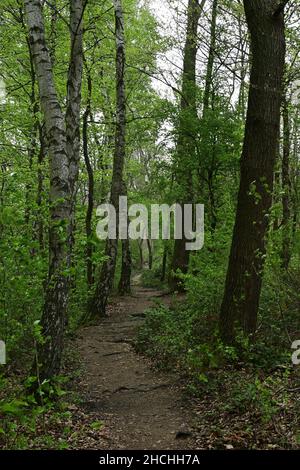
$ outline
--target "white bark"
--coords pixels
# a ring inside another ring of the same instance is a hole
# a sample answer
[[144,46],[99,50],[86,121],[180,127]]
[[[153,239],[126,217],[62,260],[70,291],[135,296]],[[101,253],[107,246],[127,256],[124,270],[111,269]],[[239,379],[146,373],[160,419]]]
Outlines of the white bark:
[[[58,99],[54,84],[50,54],[46,45],[44,24],[41,4],[40,0],[25,0],[25,9],[29,33],[29,38],[39,89],[41,106],[45,121],[48,146],[50,177],[50,217],[49,240],[49,275],[43,314],[41,322],[43,330],[43,334],[46,339],[45,343],[39,347],[36,365],[41,379],[48,378],[59,372],[62,350],[68,298],[68,282],[63,272],[66,266],[66,238],[70,215],[70,200],[69,167],[66,148],[66,134],[64,117]],[[39,369],[37,362],[41,364]]]
[[76,184],[79,172],[80,152],[80,119],[81,97],[83,62],[83,21],[84,6],[87,0],[70,0],[70,56],[67,86],[67,106],[65,118],[66,126],[67,150],[67,154],[69,165],[69,180],[71,196],[71,205],[69,243],[69,263],[72,264],[72,252],[74,244],[75,218],[76,192]]
[[[116,210],[117,232],[118,234],[119,206],[119,196],[123,195],[123,173],[125,157],[126,143],[126,99],[125,74],[126,56],[124,26],[124,16],[121,0],[113,0],[116,26],[115,32],[116,40],[116,96],[117,100],[116,113],[115,148],[113,166],[113,172],[111,188],[111,202]],[[118,240],[108,240],[106,246],[106,255],[108,259],[103,265],[100,274],[96,287],[95,293],[89,304],[89,313],[93,316],[105,316],[108,299],[113,284],[118,250]]]
[[74,194],[75,184],[78,176],[80,155],[80,118],[81,96],[83,61],[83,47],[82,43],[83,37],[83,29],[82,20],[84,8],[83,0],[70,0],[70,25],[71,49],[68,75],[67,92],[66,128],[67,136],[67,152],[69,163],[69,174],[71,190]]
[[80,154],[80,111],[82,71],[82,28],[83,0],[70,0],[70,7],[71,49],[67,91],[67,111],[64,117],[57,95],[53,77],[51,57],[46,42],[42,8],[40,0],[25,0],[25,9],[29,34],[29,40],[38,83],[42,111],[44,116],[47,136],[50,174],[50,217],[49,240],[49,275],[44,308],[41,322],[44,336],[47,340],[39,348],[37,362],[41,363],[40,378],[49,378],[59,372],[63,346],[63,340],[67,314],[69,282],[64,270],[69,266],[70,245],[66,241],[73,238],[72,234],[74,214],[74,188],[77,177]]

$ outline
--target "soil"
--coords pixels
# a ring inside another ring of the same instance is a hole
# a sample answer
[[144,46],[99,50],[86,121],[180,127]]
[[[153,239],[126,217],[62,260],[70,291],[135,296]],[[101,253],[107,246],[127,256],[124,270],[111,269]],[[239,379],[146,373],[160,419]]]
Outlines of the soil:
[[172,303],[172,297],[157,290],[135,287],[133,295],[127,297],[114,299],[109,309],[109,317],[97,325],[82,328],[77,339],[77,346],[83,365],[83,372],[80,382],[81,393],[84,397],[84,411],[92,414],[94,420],[104,421],[106,430],[98,448],[155,450],[166,449],[186,450],[195,447],[192,425],[193,419],[188,408],[187,401],[175,375],[155,370],[149,361],[135,351],[134,344],[138,328],[144,322],[144,311],[153,305],[156,298],[167,304]]

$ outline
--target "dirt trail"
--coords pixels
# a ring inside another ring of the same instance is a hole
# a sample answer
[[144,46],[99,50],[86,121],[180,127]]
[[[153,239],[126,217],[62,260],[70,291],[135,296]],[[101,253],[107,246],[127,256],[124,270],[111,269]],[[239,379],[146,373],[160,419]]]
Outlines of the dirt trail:
[[[153,304],[153,298],[161,296],[161,292],[142,288],[136,286],[134,296],[116,300],[110,309],[110,317],[97,326],[83,328],[78,339],[78,346],[85,370],[81,383],[85,390],[86,402],[85,407],[106,423],[109,429],[109,438],[106,444],[107,448],[114,449],[143,449],[147,450],[160,449],[188,449],[194,446],[193,437],[191,431],[192,418],[186,408],[182,398],[182,393],[176,384],[176,378],[169,374],[163,374],[152,369],[147,360],[136,353],[132,345],[136,335],[136,331],[143,321],[143,312]],[[171,302],[170,296],[165,296],[160,299],[166,303]]]

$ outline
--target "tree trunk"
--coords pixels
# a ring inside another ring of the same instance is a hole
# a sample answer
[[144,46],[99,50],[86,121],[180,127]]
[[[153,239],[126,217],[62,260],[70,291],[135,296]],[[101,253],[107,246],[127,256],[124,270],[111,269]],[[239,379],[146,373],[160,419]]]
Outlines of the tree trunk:
[[[184,51],[184,58],[182,84],[182,92],[181,105],[178,129],[178,136],[176,152],[176,181],[179,188],[179,196],[181,205],[192,202],[192,167],[195,151],[195,129],[197,117],[196,100],[196,70],[197,40],[198,24],[204,3],[200,6],[198,0],[189,0],[187,15],[187,26],[186,39]],[[183,290],[184,286],[176,274],[178,271],[184,274],[187,274],[189,263],[189,251],[186,250],[186,239],[184,236],[179,240],[175,240],[169,283],[170,288],[174,291]]]
[[[27,32],[27,28],[24,16],[24,10],[20,7],[20,22],[25,31],[30,67],[31,92],[30,93],[30,110],[32,117],[32,127],[30,135],[30,140],[28,146],[28,156],[30,173],[32,173],[33,164],[38,151],[38,132],[40,127],[39,112],[39,104],[36,95],[36,85],[37,83],[32,50]],[[28,225],[29,232],[28,236],[35,236],[34,229],[34,221],[33,224],[33,233],[30,232],[29,224],[32,214],[32,180],[30,180],[26,183],[25,208],[25,224]]]
[[294,245],[299,219],[299,190],[300,176],[297,170],[298,164],[298,151],[299,119],[299,110],[298,108],[293,118],[293,128],[292,165],[291,171],[292,189],[291,193],[292,207],[292,246]]
[[38,168],[37,175],[38,183],[36,200],[37,206],[37,211],[35,227],[35,237],[38,241],[40,250],[44,250],[44,219],[42,206],[43,200],[43,188],[44,176],[42,167],[46,153],[46,148],[44,126],[41,124],[39,124],[39,144],[40,146],[38,158]]
[[144,266],[144,262],[143,249],[143,241],[141,238],[139,241],[138,239],[138,244],[140,260],[140,269],[142,270]]
[[[116,117],[115,148],[113,166],[113,172],[111,188],[111,203],[114,207],[116,211],[117,229],[117,235],[119,230],[119,198],[123,193],[123,174],[126,146],[125,138],[126,134],[126,110],[125,67],[126,63],[125,50],[124,20],[122,4],[122,0],[113,0],[114,5],[116,28],[116,88],[117,104]],[[113,286],[118,248],[118,240],[107,239],[105,254],[107,258],[102,267],[96,286],[95,294],[90,300],[88,308],[90,316],[94,317],[106,315],[106,309],[109,295]]]
[[252,66],[247,117],[243,150],[241,162],[241,177],[235,224],[224,295],[220,316],[220,330],[223,341],[229,343],[233,342],[235,337],[235,322],[239,321],[245,333],[250,336],[256,332],[257,318],[266,250],[266,242],[272,198],[274,169],[280,129],[280,117],[285,51],[285,40],[284,17],[282,9],[278,7],[278,2],[269,0],[244,0],[244,6],[251,37],[252,55]]
[[148,256],[148,264],[149,270],[152,270],[153,264],[153,258],[152,247],[151,240],[147,239]]
[[238,101],[238,110],[240,117],[244,120],[246,116],[246,80],[248,68],[247,61],[247,38],[244,33],[243,27],[244,21],[242,14],[238,15],[239,38],[240,42],[239,41],[240,58],[240,76],[241,80]]
[[118,290],[120,295],[126,295],[131,293],[131,281],[132,261],[130,247],[130,243],[129,239],[125,240],[122,240],[122,260],[121,275],[119,283]]
[[290,147],[291,135],[288,104],[286,97],[283,103],[283,145],[282,168],[282,205],[283,209],[282,230],[283,239],[282,240],[282,249],[281,253],[282,267],[286,270],[288,269],[291,257],[291,210],[290,206],[291,202],[291,190],[290,167]]
[[57,0],[51,0],[51,4],[49,4],[51,11],[51,28],[49,36],[49,50],[51,61],[52,67],[54,67],[56,60],[56,56],[57,38],[58,34],[57,27],[58,12],[57,5]]
[[74,245],[76,194],[76,183],[78,178],[80,155],[80,118],[81,96],[83,61],[83,17],[85,0],[70,0],[70,54],[67,87],[67,103],[65,120],[66,124],[67,153],[69,165],[69,180],[71,195],[71,218],[69,230],[69,263],[72,264],[72,253]]
[[219,0],[213,0],[212,11],[211,25],[210,36],[210,46],[207,66],[205,84],[205,88],[203,102],[203,115],[205,115],[206,110],[208,110],[210,106],[210,101],[212,81],[215,55],[216,43],[216,29],[218,9],[218,4]]
[[[205,88],[203,102],[203,118],[204,120],[207,116],[209,109],[213,109],[213,76],[216,48],[216,31],[218,10],[219,0],[213,0],[210,33],[210,44],[205,83]],[[217,207],[214,188],[215,170],[215,153],[216,137],[214,137],[213,147],[211,151],[211,155],[206,155],[204,159],[210,162],[208,167],[204,169],[208,188],[208,194],[209,216],[212,236],[213,236],[217,226]]]
[[88,204],[85,223],[86,229],[86,258],[87,280],[87,284],[89,291],[94,282],[94,273],[92,255],[93,255],[92,230],[92,219],[94,204],[94,174],[92,165],[89,157],[88,140],[88,120],[91,115],[91,107],[92,85],[91,75],[89,70],[87,70],[87,80],[88,90],[87,105],[83,117],[83,150],[85,163],[88,176]]
[[161,282],[164,282],[166,278],[167,263],[168,257],[168,252],[169,252],[167,243],[166,242],[163,253],[162,268],[161,279],[160,277]]
[[70,188],[65,125],[63,114],[58,100],[53,78],[50,55],[46,44],[41,2],[37,0],[25,0],[25,7],[29,32],[29,39],[32,50],[38,83],[42,110],[44,116],[49,150],[50,180],[50,216],[49,239],[49,273],[43,313],[41,321],[43,336],[45,340],[44,344],[40,344],[38,350],[38,361],[35,365],[41,380],[59,373],[63,346],[63,342],[68,300],[68,280],[65,274],[67,253],[67,246],[66,242],[70,217]]
[[[121,274],[118,289],[119,294],[122,295],[131,294],[131,283],[132,263],[132,259],[131,254],[129,237],[122,241],[122,255],[121,270]],[[123,196],[127,196],[127,187],[124,181],[123,184]],[[128,217],[128,228],[130,222]]]

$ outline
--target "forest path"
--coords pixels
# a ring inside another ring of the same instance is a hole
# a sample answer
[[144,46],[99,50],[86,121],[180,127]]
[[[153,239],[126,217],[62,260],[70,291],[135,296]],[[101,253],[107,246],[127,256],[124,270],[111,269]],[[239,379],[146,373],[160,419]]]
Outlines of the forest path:
[[[146,359],[135,352],[133,345],[137,330],[144,320],[143,312],[153,305],[156,298],[169,305],[172,301],[171,296],[163,295],[161,291],[135,287],[133,296],[115,299],[109,309],[110,316],[98,325],[81,328],[77,343],[84,367],[84,373],[81,379],[81,387],[86,398],[85,409],[95,415],[97,419],[104,421],[108,429],[104,447],[110,449],[171,449],[184,450],[193,447],[194,441],[191,431],[192,418],[187,409],[183,396],[174,376],[154,370]],[[98,448],[103,448],[102,439]]]

